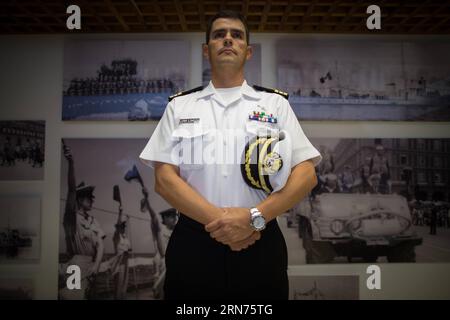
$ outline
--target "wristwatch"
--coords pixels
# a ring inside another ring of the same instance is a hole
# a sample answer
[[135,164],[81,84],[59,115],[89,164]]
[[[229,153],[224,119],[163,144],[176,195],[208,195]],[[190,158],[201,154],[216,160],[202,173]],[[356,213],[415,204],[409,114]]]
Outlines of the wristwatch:
[[266,221],[264,217],[260,211],[256,208],[251,208],[250,211],[250,224],[252,228],[256,231],[261,231],[265,229],[266,225]]

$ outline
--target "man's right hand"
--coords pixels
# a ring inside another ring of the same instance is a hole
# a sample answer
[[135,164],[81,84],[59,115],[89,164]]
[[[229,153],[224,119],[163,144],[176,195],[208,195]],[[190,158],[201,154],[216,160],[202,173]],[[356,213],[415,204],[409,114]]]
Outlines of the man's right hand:
[[249,237],[243,240],[229,244],[229,247],[234,251],[240,251],[247,248],[252,245],[258,240],[262,237],[261,236],[260,232],[256,231],[254,231]]
[[63,151],[64,155],[67,160],[72,161],[73,159],[73,158],[70,148],[64,145],[63,147]]

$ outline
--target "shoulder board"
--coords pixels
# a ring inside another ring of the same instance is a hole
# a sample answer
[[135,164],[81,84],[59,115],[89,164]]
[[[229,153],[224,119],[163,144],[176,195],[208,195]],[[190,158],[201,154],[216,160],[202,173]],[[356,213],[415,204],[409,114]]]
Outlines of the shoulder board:
[[168,101],[170,102],[173,99],[177,97],[189,94],[197,91],[201,91],[203,88],[203,86],[200,86],[189,90],[183,91],[181,91],[175,94],[168,97]]
[[267,88],[255,85],[253,85],[253,88],[258,91],[264,91],[270,93],[275,93],[280,95],[287,99],[289,98],[289,94],[285,92],[281,91],[277,89]]

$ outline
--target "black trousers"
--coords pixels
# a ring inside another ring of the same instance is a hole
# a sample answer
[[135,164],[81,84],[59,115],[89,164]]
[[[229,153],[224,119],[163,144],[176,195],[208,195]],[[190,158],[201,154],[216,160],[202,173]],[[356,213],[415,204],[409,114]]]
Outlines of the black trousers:
[[268,223],[266,229],[261,232],[261,239],[248,248],[240,251],[232,251],[229,247],[214,240],[205,230],[203,225],[180,213],[180,218],[172,234],[167,247],[165,260],[166,266],[166,276],[164,286],[164,299],[173,300],[287,300],[289,293],[287,270],[287,249],[285,241],[277,222],[273,220]]

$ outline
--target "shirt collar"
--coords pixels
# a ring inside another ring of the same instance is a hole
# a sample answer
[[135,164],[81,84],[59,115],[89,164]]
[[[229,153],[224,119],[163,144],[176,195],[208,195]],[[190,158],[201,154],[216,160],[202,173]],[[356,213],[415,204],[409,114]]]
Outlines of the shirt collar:
[[[248,85],[246,80],[245,79],[241,87],[241,94],[242,94],[251,98],[256,99],[260,99],[260,93],[250,86]],[[210,81],[208,85],[202,91],[201,90],[197,96],[197,100],[217,93],[212,83],[212,81]]]
[[197,94],[197,99],[200,99],[213,94],[215,93],[215,89],[210,80],[208,86],[207,86]]
[[241,90],[242,94],[254,99],[258,99],[258,101],[261,97],[261,94],[252,87],[247,84],[246,80],[244,80],[244,82],[241,88]]

